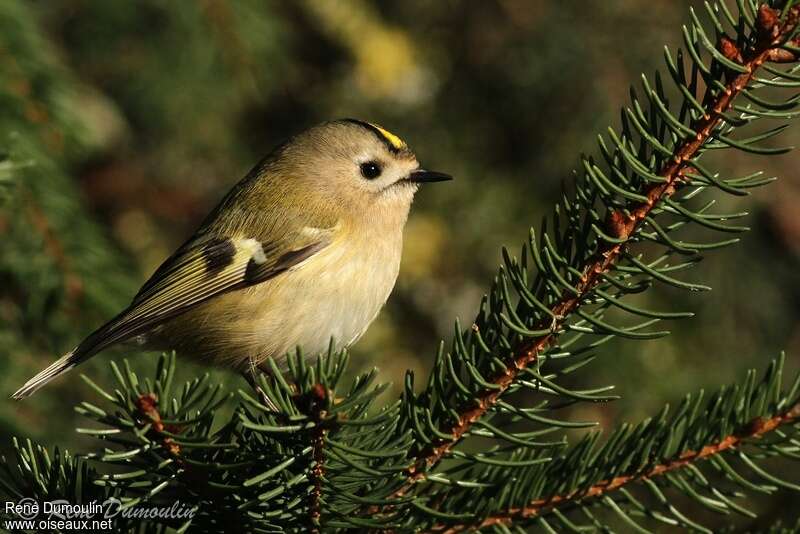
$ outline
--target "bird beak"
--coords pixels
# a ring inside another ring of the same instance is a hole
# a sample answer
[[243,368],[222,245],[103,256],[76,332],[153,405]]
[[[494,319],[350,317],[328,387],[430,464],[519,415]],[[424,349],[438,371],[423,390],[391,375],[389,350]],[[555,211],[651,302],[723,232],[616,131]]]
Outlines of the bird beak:
[[435,182],[448,181],[454,178],[450,175],[435,171],[431,171],[422,169],[418,169],[410,173],[407,179],[409,182],[422,183]]

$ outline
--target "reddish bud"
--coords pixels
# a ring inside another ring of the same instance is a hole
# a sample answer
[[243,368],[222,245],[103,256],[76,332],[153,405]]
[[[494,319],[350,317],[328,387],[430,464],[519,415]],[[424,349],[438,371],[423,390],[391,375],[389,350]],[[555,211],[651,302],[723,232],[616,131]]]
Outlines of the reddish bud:
[[731,39],[726,36],[721,36],[719,43],[719,50],[727,59],[741,63],[742,63],[742,58],[741,53],[737,46]]
[[327,397],[327,392],[323,385],[319,383],[312,385],[311,393],[312,397],[319,401],[324,401]]
[[[155,394],[151,393],[147,393],[138,397],[136,401],[137,410],[152,424],[152,430],[158,433],[165,431],[174,432],[179,431],[178,427],[170,425],[165,426],[158,410],[158,400]],[[168,437],[162,437],[161,442],[162,446],[170,452],[173,456],[178,456],[180,452],[180,446],[172,439]]]
[[788,50],[775,48],[777,49],[769,50],[767,57],[768,61],[776,63],[791,63],[797,61],[797,56],[792,52]]
[[611,234],[614,237],[621,239],[625,239],[629,236],[632,229],[632,221],[630,217],[619,210],[610,211],[607,217],[606,224],[607,229]]
[[136,401],[136,405],[139,412],[153,423],[155,427],[162,427],[160,415],[157,409],[158,403],[157,397],[152,393],[147,393],[147,394],[139,396]]
[[771,8],[765,4],[762,4],[758,10],[757,21],[758,26],[761,31],[768,35],[773,35],[778,31],[779,13],[777,10]]
[[757,417],[749,422],[741,429],[741,434],[747,436],[757,434],[762,430],[765,420],[761,417]]

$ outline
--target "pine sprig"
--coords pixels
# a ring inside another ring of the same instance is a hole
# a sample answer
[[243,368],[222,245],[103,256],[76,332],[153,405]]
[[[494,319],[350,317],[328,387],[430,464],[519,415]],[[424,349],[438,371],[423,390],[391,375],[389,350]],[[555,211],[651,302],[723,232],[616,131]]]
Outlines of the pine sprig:
[[[507,458],[494,456],[496,449],[484,450],[430,477],[431,484],[416,486],[424,490],[399,498],[392,494],[405,469],[409,434],[393,441],[400,417],[397,403],[374,410],[381,387],[372,385],[372,373],[359,377],[347,388],[337,384],[348,360],[345,354],[331,353],[312,366],[296,357],[289,376],[262,377],[257,391],[240,393],[233,420],[217,429],[212,420],[220,404],[234,400],[196,378],[173,391],[174,357],[161,357],[153,381],[114,367],[120,385],[113,393],[97,387],[102,404],[82,403],[77,410],[103,427],[78,430],[101,441],[102,451],[76,456],[16,442],[17,457],[3,463],[0,488],[9,500],[33,496],[39,499],[87,502],[118,498],[125,508],[178,502],[195,510],[195,516],[183,522],[126,520],[118,524],[153,533],[169,526],[179,531],[214,532],[234,528],[255,532],[304,532],[336,529],[453,532],[484,528],[538,525],[550,531],[579,530],[580,512],[599,529],[604,523],[597,511],[607,511],[642,532],[646,520],[699,529],[705,528],[673,507],[667,494],[680,492],[720,512],[754,516],[742,498],[747,492],[771,493],[781,488],[800,490],[800,485],[768,472],[762,464],[775,456],[797,462],[800,433],[800,374],[786,390],[782,389],[783,358],[773,363],[760,381],[752,371],[741,383],[723,388],[706,400],[705,395],[687,396],[673,412],[668,408],[637,425],[622,425],[604,441],[594,432],[572,447],[533,448]],[[362,508],[389,503],[399,511],[390,516],[363,517]]]
[[[509,506],[472,523],[440,522],[429,528],[431,532],[453,533],[500,525],[551,524],[551,532],[566,528],[562,513],[579,509],[605,509],[629,524],[647,518],[670,524],[710,532],[672,508],[657,513],[658,506],[645,506],[627,490],[630,485],[657,495],[663,489],[681,492],[698,502],[707,502],[717,512],[755,516],[742,502],[743,492],[773,492],[781,488],[800,489],[797,481],[788,481],[757,466],[767,458],[782,456],[797,460],[797,439],[800,434],[800,374],[785,392],[781,389],[783,362],[782,357],[772,363],[762,379],[756,382],[754,370],[741,383],[723,388],[706,400],[702,390],[697,396],[687,396],[673,412],[667,407],[655,416],[637,425],[621,425],[601,444],[597,434],[590,434],[568,451],[544,465],[520,473],[499,469],[494,473],[473,472],[489,485],[484,496],[458,489],[429,498],[445,503],[440,512],[475,509],[475,502],[491,496],[493,503],[508,502]],[[738,484],[740,492],[731,493],[730,484]],[[745,464],[734,470],[735,464]],[[531,493],[539,497],[528,499]]]
[[[506,261],[472,328],[463,332],[458,328],[450,354],[441,351],[426,391],[415,396],[408,381],[408,427],[416,429],[419,447],[398,495],[408,493],[411,485],[425,479],[432,468],[448,456],[476,424],[500,412],[536,421],[531,412],[520,412],[501,400],[505,395],[530,385],[529,390],[574,400],[599,401],[590,395],[557,388],[552,375],[539,370],[546,362],[580,356],[613,337],[648,339],[667,334],[646,329],[658,321],[692,314],[647,310],[622,302],[622,297],[645,290],[656,281],[697,292],[708,287],[678,279],[673,273],[697,263],[700,251],[730,245],[736,239],[707,243],[692,243],[674,238],[675,233],[689,224],[724,232],[741,232],[747,228],[723,223],[744,214],[709,214],[713,200],[697,206],[692,200],[702,191],[712,189],[736,195],[747,195],[747,189],[770,181],[756,175],[735,179],[722,179],[699,160],[709,149],[732,148],[760,154],[779,153],[758,144],[782,131],[781,127],[738,141],[730,136],[734,130],[767,117],[791,119],[798,100],[794,95],[784,102],[771,102],[757,95],[760,88],[775,85],[797,87],[795,70],[781,71],[766,64],[776,57],[785,63],[796,51],[794,43],[800,8],[789,6],[781,13],[771,6],[740,2],[740,15],[735,19],[723,2],[706,6],[717,38],[711,39],[693,11],[691,27],[684,29],[686,52],[666,53],[668,71],[676,86],[679,106],[672,106],[662,79],[658,74],[653,84],[643,77],[644,98],[632,88],[632,106],[623,110],[621,132],[609,131],[609,140],[599,139],[604,171],[591,157],[583,157],[583,171],[570,198],[566,193],[554,216],[550,231],[545,223],[523,248],[520,261],[503,252]],[[634,326],[615,326],[604,317],[611,308],[646,319]],[[632,244],[655,243],[666,250],[652,261],[633,251]],[[726,20],[734,34],[733,39],[723,32]],[[499,432],[491,432],[495,438],[509,440]],[[556,422],[539,418],[539,422],[553,426]],[[770,78],[757,76],[762,68]],[[684,258],[671,266],[670,258]],[[596,338],[580,345],[589,336]]]
[[[97,476],[85,459],[73,456],[68,452],[55,449],[51,454],[47,449],[28,440],[22,442],[15,438],[13,442],[14,457],[2,457],[0,483],[4,493],[9,497],[18,500],[26,497],[44,500],[53,500],[61,498],[80,499],[84,502],[99,498],[106,498],[110,495],[108,491],[91,484],[91,480]],[[3,517],[8,518],[4,512]]]
[[[196,515],[188,521],[167,525],[180,530],[216,532],[235,527],[249,532],[280,531],[320,531],[323,525],[341,523],[360,503],[353,488],[370,487],[380,493],[380,475],[402,472],[409,436],[390,440],[398,420],[397,404],[372,414],[367,412],[386,385],[373,385],[375,372],[356,378],[353,384],[336,389],[348,360],[346,353],[330,353],[310,366],[300,354],[292,357],[289,376],[262,377],[256,391],[240,391],[237,402],[219,386],[211,386],[207,374],[177,387],[172,383],[175,371],[175,355],[161,356],[153,379],[140,377],[126,362],[122,368],[111,363],[118,387],[110,391],[83,377],[102,400],[98,403],[83,402],[75,409],[94,424],[77,430],[100,441],[101,450],[76,457],[56,453],[55,463],[45,448],[17,445],[18,457],[5,464],[0,488],[9,499],[34,496],[43,500],[64,499],[70,502],[104,501],[110,494],[119,498],[126,509],[150,503],[168,506],[177,501],[192,508]],[[214,416],[231,408],[235,415],[221,426]],[[145,528],[164,526],[164,522],[143,522]]]

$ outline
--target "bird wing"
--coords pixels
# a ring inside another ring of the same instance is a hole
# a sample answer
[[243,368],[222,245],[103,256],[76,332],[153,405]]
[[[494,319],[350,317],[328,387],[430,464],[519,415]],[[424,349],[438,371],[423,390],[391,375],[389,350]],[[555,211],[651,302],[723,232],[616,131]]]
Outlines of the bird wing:
[[262,241],[252,238],[232,238],[203,233],[190,241],[164,262],[145,284],[127,309],[91,334],[76,347],[29,380],[12,396],[16,399],[24,399],[55,378],[107,347],[144,333],[156,326],[219,294],[257,284],[277,276],[316,254],[330,243],[335,228],[321,229],[306,227],[288,239],[277,241]]
[[306,228],[288,240],[263,242],[253,238],[235,238],[203,235],[191,240],[163,263],[141,289],[128,308],[89,336],[75,349],[84,359],[116,343],[135,337],[205,301],[226,292],[255,285],[275,277],[306,260],[327,246],[332,238],[333,229]]

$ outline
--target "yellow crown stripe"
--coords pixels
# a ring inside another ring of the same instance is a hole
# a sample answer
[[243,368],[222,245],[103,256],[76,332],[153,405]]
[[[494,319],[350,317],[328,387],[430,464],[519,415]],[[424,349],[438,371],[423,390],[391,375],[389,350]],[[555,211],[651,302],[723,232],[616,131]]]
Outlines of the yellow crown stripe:
[[373,123],[368,123],[373,127],[385,138],[387,142],[397,150],[402,150],[408,147],[407,146],[406,143],[399,137],[378,125]]

